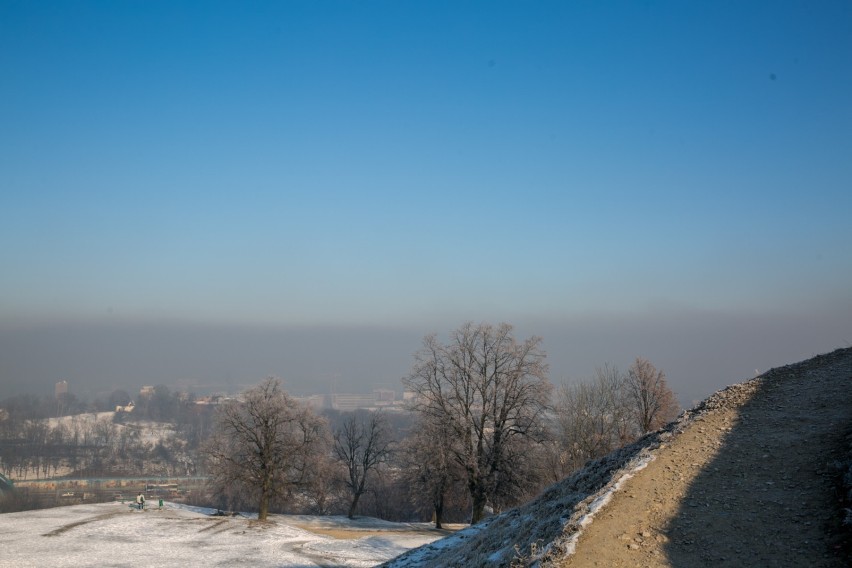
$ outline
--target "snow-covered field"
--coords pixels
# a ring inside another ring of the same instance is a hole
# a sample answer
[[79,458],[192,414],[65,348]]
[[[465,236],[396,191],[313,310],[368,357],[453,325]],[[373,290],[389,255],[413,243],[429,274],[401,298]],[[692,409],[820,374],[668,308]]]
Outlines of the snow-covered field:
[[135,511],[120,503],[80,505],[0,515],[0,568],[44,567],[119,567],[150,568],[166,566],[194,567],[241,566],[285,568],[322,566],[367,567],[381,563],[411,549],[443,537],[447,533],[436,531],[428,524],[392,523],[375,519],[358,519],[351,521],[343,517],[316,517],[272,515],[266,524],[241,516],[234,517],[210,516],[211,510],[189,507],[167,502],[162,510]]
[[75,425],[86,426],[91,426],[100,421],[112,422],[115,412],[113,411],[105,411],[107,412],[87,413],[49,418],[45,420],[49,427],[54,428],[61,424],[67,427],[71,427]]
[[130,417],[122,424],[114,424],[113,420],[115,415],[114,411],[87,413],[46,419],[46,423],[50,428],[54,428],[60,424],[69,429],[80,428],[93,428],[99,423],[105,423],[113,426],[119,431],[126,429],[132,429],[139,434],[140,442],[155,444],[167,438],[175,435],[174,426],[168,423],[164,423],[147,420],[140,420],[132,419],[132,415],[125,415]]

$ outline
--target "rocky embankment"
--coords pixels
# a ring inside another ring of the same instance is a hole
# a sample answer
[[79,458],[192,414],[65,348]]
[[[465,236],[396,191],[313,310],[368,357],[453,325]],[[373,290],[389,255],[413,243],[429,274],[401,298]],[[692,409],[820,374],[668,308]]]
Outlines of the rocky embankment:
[[828,567],[852,565],[850,514],[852,485],[852,349],[843,349],[780,368],[717,392],[669,426],[597,461],[548,489],[535,501],[391,561],[387,566],[635,566],[691,568],[709,566],[789,566]]

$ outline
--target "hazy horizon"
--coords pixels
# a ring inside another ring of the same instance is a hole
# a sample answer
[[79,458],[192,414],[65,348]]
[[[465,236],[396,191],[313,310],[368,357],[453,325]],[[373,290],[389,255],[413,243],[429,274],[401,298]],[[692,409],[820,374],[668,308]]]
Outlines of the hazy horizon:
[[[142,386],[160,384],[195,392],[221,391],[237,392],[273,375],[282,378],[288,391],[298,396],[333,392],[367,392],[375,387],[403,391],[402,378],[409,372],[424,335],[433,332],[445,337],[460,324],[445,328],[360,326],[253,326],[220,324],[102,322],[0,327],[0,375],[11,379],[0,384],[0,399],[19,393],[50,394],[58,380],[68,380],[72,392],[92,397],[120,387],[133,394]],[[649,359],[667,374],[671,386],[686,406],[725,386],[745,380],[761,372],[852,344],[848,322],[852,319],[852,306],[839,306],[829,313],[784,315],[665,312],[630,316],[600,314],[559,321],[513,321],[517,338],[541,336],[554,385],[592,378],[595,368],[613,364],[624,372],[638,355]]]
[[256,2],[0,2],[0,392],[47,388],[64,378],[77,390],[187,382],[252,384],[273,373],[298,393],[399,386],[425,333],[446,334],[467,321],[510,322],[519,336],[542,335],[554,383],[587,378],[604,362],[624,368],[643,355],[665,371],[685,403],[761,371],[852,342],[852,159],[852,2],[722,3],[643,2],[429,3]]

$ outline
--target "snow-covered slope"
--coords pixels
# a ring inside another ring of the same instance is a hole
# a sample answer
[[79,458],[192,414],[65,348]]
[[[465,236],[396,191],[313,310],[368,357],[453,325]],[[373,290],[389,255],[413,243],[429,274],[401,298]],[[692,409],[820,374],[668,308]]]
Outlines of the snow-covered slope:
[[[291,567],[326,566],[369,567],[444,535],[423,525],[399,524],[360,518],[353,522],[341,517],[293,517],[273,515],[266,524],[241,516],[233,517],[211,516],[208,510],[166,503],[163,510],[153,509],[143,512],[131,510],[125,503],[104,503],[91,505],[80,505],[0,515],[0,568],[49,567],[53,568],[123,566],[136,568],[214,566]],[[334,528],[347,538],[326,536]]]

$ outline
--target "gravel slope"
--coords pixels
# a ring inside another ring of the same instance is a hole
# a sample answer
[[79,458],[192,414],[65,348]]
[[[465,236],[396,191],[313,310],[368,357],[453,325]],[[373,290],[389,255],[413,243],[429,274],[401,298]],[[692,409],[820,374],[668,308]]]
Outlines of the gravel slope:
[[748,381],[717,392],[669,426],[597,461],[548,489],[535,501],[385,563],[387,567],[506,566],[644,566],[689,568],[709,566],[791,566],[828,567],[852,565],[849,525],[843,525],[844,490],[840,485],[845,470],[852,485],[852,347],[776,369]]
[[606,509],[580,537],[575,555],[552,563],[559,566],[676,566],[680,568],[706,566],[849,566],[848,527],[842,527],[842,493],[838,491],[852,425],[852,350],[846,349],[768,372],[760,377],[713,395],[672,440],[655,452],[656,459],[623,486]]

